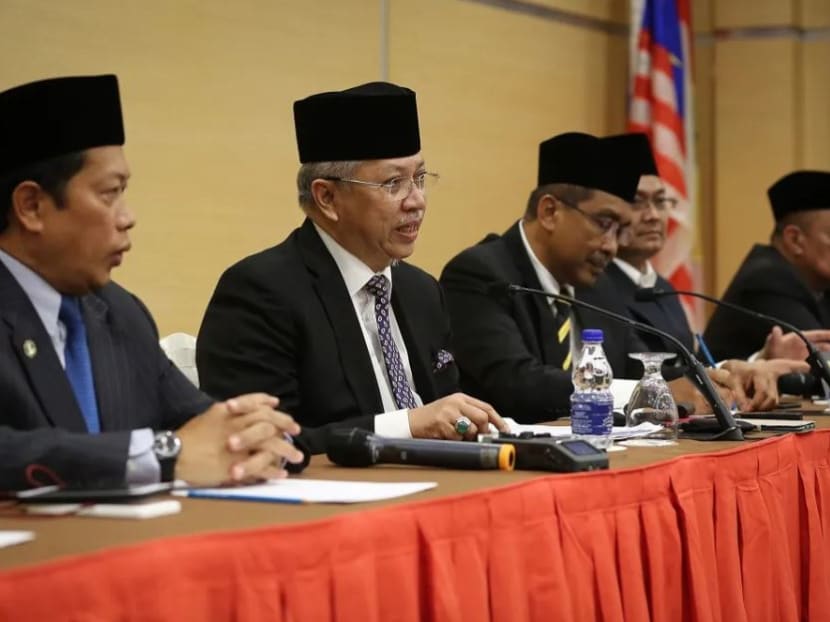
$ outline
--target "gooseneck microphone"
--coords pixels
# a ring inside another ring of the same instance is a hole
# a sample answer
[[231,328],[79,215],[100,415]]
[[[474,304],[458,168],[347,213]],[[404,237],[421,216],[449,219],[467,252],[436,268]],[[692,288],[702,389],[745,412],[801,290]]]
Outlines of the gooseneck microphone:
[[785,321],[705,294],[689,291],[667,290],[656,288],[640,288],[635,293],[635,301],[653,301],[660,297],[684,295],[701,299],[722,307],[728,308],[739,313],[765,322],[771,326],[778,325],[797,334],[804,343],[808,351],[807,361],[810,365],[814,376],[823,380],[830,385],[830,367],[825,359],[814,345],[799,328]]
[[327,456],[335,464],[347,467],[365,467],[383,463],[392,464],[402,464],[457,469],[478,470],[495,469],[513,471],[515,463],[515,447],[510,444],[492,444],[444,440],[414,439],[401,439],[378,436],[359,428],[334,429],[328,436]]
[[560,300],[576,307],[588,309],[639,331],[656,335],[674,344],[680,352],[690,369],[690,378],[706,399],[712,409],[722,430],[710,437],[700,438],[700,440],[744,440],[742,431],[736,424],[731,412],[718,393],[700,361],[673,335],[627,317],[571,297],[539,289],[529,288],[513,284],[499,284],[491,285],[491,292],[501,291],[511,295],[520,294],[527,294]]

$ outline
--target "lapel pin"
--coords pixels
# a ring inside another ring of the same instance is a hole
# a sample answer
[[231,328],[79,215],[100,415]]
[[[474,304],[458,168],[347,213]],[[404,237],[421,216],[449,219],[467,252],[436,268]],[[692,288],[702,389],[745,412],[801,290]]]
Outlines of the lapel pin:
[[24,353],[27,358],[32,359],[37,355],[37,347],[34,341],[30,339],[26,339],[22,344]]

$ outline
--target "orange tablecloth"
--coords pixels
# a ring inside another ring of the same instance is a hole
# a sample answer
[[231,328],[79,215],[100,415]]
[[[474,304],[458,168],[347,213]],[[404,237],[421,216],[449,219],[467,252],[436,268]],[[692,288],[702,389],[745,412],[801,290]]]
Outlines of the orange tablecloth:
[[327,621],[492,620],[516,622],[527,620],[710,620],[715,621],[830,620],[830,434],[829,430],[804,435],[780,437],[715,454],[692,455],[645,467],[572,476],[551,476],[463,495],[343,515],[313,523],[166,539],[0,573],[0,620],[142,620]]

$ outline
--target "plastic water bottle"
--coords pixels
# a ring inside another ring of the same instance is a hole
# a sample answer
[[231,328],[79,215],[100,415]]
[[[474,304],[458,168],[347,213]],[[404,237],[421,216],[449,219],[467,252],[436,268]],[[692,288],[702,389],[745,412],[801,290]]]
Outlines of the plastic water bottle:
[[581,334],[583,343],[581,352],[573,369],[573,379],[574,391],[571,397],[571,418],[572,430],[575,435],[588,441],[602,449],[607,449],[611,441],[610,437],[613,423],[613,396],[610,390],[613,374],[602,346],[603,332],[597,329],[584,329]]

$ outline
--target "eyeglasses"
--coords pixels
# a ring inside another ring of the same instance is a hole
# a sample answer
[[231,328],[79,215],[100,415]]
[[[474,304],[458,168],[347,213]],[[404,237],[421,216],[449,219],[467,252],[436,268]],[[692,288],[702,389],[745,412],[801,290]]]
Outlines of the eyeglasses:
[[617,219],[608,215],[597,215],[586,212],[577,206],[561,199],[561,198],[554,196],[554,198],[566,206],[576,211],[592,223],[600,232],[603,238],[615,239],[619,242],[623,242],[629,238],[629,225],[621,222]]
[[384,190],[392,200],[396,201],[408,198],[414,186],[425,195],[438,181],[440,177],[437,173],[427,172],[417,173],[414,177],[401,177],[382,183],[339,177],[325,177],[327,180],[361,185]]
[[678,202],[678,199],[671,197],[659,196],[661,197],[645,196],[637,197],[632,204],[632,208],[636,211],[639,211],[647,209],[649,205],[653,205],[657,211],[664,211],[675,208]]

